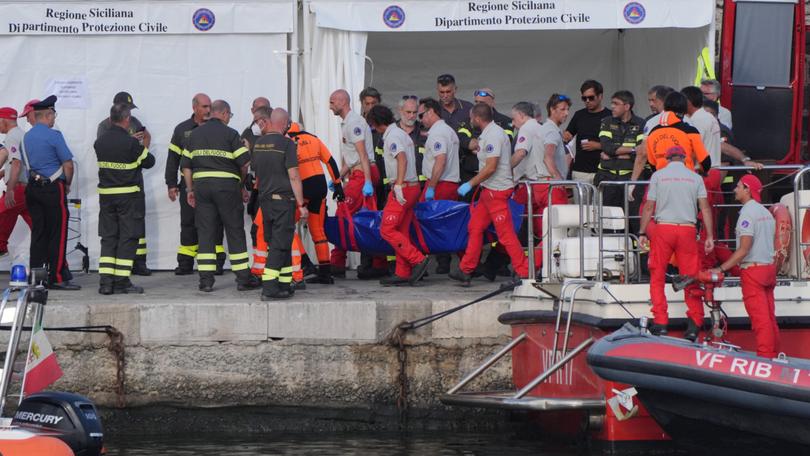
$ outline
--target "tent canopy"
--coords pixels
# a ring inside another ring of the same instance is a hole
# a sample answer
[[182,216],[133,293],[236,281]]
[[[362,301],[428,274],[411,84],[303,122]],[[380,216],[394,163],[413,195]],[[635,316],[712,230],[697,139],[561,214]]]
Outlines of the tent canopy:
[[[57,126],[64,134],[78,168],[69,198],[81,198],[81,209],[71,205],[71,217],[82,217],[81,223],[72,222],[68,251],[79,241],[90,249],[91,267],[95,267],[99,254],[98,221],[97,168],[93,147],[98,123],[108,117],[113,95],[122,90],[131,93],[138,108],[132,113],[145,124],[152,134],[151,151],[158,159],[155,167],[144,172],[149,266],[153,268],[170,269],[176,265],[176,251],[179,244],[179,206],[168,199],[164,177],[167,148],[174,126],[191,115],[191,100],[195,93],[204,92],[213,98],[229,101],[234,115],[231,126],[240,131],[251,123],[250,102],[256,96],[267,96],[275,106],[287,106],[287,34],[293,30],[295,5],[292,0],[245,0],[233,2],[132,1],[109,3],[92,1],[80,2],[0,2],[0,52],[6,61],[0,72],[0,86],[4,87],[2,104],[20,110],[30,98],[43,98],[51,93],[59,94]],[[10,243],[11,255],[0,264],[5,267],[17,254],[27,256],[29,229],[19,222]],[[68,257],[73,269],[81,265],[80,256],[74,254]]]
[[[635,94],[638,115],[649,113],[645,95],[652,85],[665,84],[679,89],[693,82],[698,54],[706,46],[713,54],[715,1],[711,0],[650,0],[640,1],[614,0],[565,0],[453,1],[411,0],[392,3],[368,0],[311,0],[305,10],[304,35],[320,37],[318,43],[344,40],[353,45],[340,47],[315,46],[315,41],[305,42],[305,54],[311,52],[310,62],[319,62],[317,67],[305,64],[303,84],[306,96],[318,109],[302,104],[302,110],[307,127],[322,133],[328,131],[329,144],[335,151],[340,141],[337,119],[322,110],[331,91],[340,87],[349,89],[357,108],[359,89],[371,84],[383,93],[383,102],[393,106],[405,95],[436,96],[436,75],[450,72],[457,78],[459,98],[471,100],[473,90],[486,86],[494,90],[499,111],[506,113],[517,100],[544,103],[552,93],[565,93],[578,100],[580,84],[586,79],[596,79],[604,84],[607,99],[616,90],[627,89]],[[331,69],[329,78],[311,82],[324,68]],[[574,110],[582,105],[575,101]]]

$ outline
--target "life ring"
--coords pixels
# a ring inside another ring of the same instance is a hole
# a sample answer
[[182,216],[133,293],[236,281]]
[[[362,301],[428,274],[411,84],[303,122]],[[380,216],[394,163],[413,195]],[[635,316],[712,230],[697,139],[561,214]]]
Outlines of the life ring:
[[777,273],[784,274],[790,265],[788,261],[790,253],[791,242],[792,224],[788,208],[782,204],[774,204],[770,209],[776,223],[775,227],[774,248],[775,252],[774,259],[774,263]]

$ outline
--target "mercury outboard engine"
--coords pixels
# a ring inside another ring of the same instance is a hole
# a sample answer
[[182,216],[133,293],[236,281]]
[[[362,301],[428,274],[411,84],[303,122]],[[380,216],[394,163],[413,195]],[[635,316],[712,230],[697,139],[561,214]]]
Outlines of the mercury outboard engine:
[[27,397],[22,401],[13,418],[12,425],[17,426],[40,433],[51,433],[66,443],[73,451],[76,456],[99,456],[104,454],[103,433],[101,422],[95,407],[87,398],[74,394],[62,392],[42,392]]

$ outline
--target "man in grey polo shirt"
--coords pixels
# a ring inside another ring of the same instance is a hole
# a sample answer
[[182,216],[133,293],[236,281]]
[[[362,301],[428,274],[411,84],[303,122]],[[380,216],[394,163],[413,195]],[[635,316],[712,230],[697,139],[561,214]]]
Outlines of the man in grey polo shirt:
[[751,325],[756,337],[758,356],[774,358],[779,351],[779,330],[775,316],[775,308],[774,291],[776,283],[776,270],[773,261],[774,253],[775,220],[769,211],[760,203],[762,184],[756,176],[748,174],[741,177],[734,191],[736,200],[743,204],[739,216],[736,227],[737,249],[731,257],[713,271],[724,272],[739,264],[741,268],[740,280],[744,306],[750,317]]
[[[654,321],[651,331],[655,334],[665,334],[668,321],[667,302],[665,292],[665,272],[673,253],[681,275],[694,276],[700,270],[696,239],[697,206],[699,205],[708,235],[704,242],[704,248],[707,253],[714,249],[711,209],[708,203],[706,190],[702,177],[684,165],[686,153],[682,147],[675,146],[666,151],[667,166],[652,175],[646,202],[642,212],[639,239],[643,248],[649,248],[650,291]],[[695,341],[704,320],[703,304],[700,296],[692,291],[698,288],[698,283],[693,283],[683,292],[687,307],[688,327],[683,337]],[[650,223],[654,212],[655,224]],[[650,239],[646,234],[650,229]]]

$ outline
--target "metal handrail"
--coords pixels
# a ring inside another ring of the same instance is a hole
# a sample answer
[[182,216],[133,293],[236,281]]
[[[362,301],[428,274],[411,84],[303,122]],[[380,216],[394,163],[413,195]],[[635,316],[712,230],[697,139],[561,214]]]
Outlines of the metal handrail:
[[810,171],[810,165],[797,172],[794,178],[793,187],[794,210],[793,237],[795,256],[796,275],[798,280],[803,280],[803,275],[802,260],[804,255],[801,250],[804,246],[810,245],[810,243],[805,243],[801,242],[800,237],[802,229],[802,221],[800,218],[802,209],[810,210],[810,206],[801,206],[800,191],[803,187],[803,176]]
[[[628,241],[630,241],[629,220],[630,222],[629,209],[628,190],[630,186],[634,186],[638,185],[645,186],[649,186],[649,181],[640,181],[604,181],[599,184],[597,188],[598,236],[598,246],[599,252],[597,264],[597,277],[601,280],[604,273],[604,260],[603,255],[604,251],[603,218],[603,206],[602,202],[604,189],[608,186],[622,186],[624,197],[624,247],[624,276],[626,281],[629,276],[629,256],[630,250],[628,246]],[[636,252],[635,247],[632,251]]]
[[[548,185],[547,207],[548,211],[548,219],[547,226],[553,227],[552,202],[553,189],[557,187],[574,187],[579,200],[579,224],[584,225],[585,216],[584,211],[584,201],[591,201],[596,190],[593,185],[579,181],[569,180],[522,180],[518,184],[525,184],[527,191],[527,219],[528,245],[529,278],[533,280],[536,276],[536,271],[534,257],[534,242],[533,219],[537,215],[533,214],[532,201],[532,185]],[[553,242],[552,237],[552,231],[549,227],[547,242],[544,242],[544,253],[547,253],[546,263],[548,266],[549,276],[551,271],[553,255],[551,246]],[[580,278],[584,278],[584,246],[584,234],[581,229],[579,233],[580,249]]]

